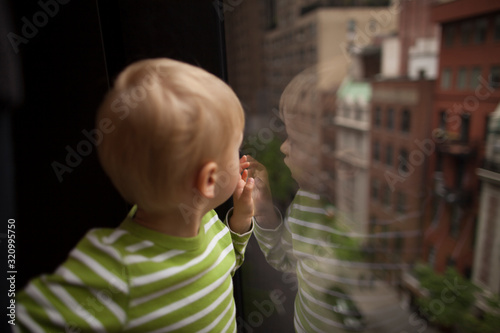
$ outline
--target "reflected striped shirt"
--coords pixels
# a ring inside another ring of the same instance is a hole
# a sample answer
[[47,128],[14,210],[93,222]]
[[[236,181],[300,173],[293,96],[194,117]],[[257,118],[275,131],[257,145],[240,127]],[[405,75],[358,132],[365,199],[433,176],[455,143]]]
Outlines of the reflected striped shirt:
[[294,324],[296,332],[401,332],[398,325],[404,325],[408,320],[402,312],[392,294],[377,280],[381,273],[395,271],[401,268],[397,263],[377,262],[371,253],[366,251],[365,245],[371,237],[390,237],[385,234],[362,234],[353,232],[335,217],[334,208],[329,202],[318,195],[300,189],[289,207],[283,222],[274,230],[260,228],[256,222],[254,233],[268,263],[279,271],[297,273],[298,290],[295,300]]

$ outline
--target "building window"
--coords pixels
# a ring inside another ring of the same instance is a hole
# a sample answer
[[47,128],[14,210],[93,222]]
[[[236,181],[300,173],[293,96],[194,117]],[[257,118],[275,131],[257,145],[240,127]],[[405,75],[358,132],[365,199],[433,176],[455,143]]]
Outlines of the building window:
[[469,44],[471,39],[473,27],[473,25],[471,21],[466,21],[461,23],[461,36],[462,44],[465,44],[463,45]]
[[360,121],[362,117],[362,109],[360,105],[356,103],[355,107],[354,108],[355,116],[355,120],[356,120]]
[[398,194],[396,200],[396,211],[399,213],[405,213],[406,199],[406,195],[402,192],[398,192]]
[[399,155],[398,159],[399,161],[399,166],[398,170],[404,175],[408,174],[408,173],[410,170],[408,166],[408,162],[409,156],[408,151],[405,149],[401,149]]
[[392,166],[393,164],[393,147],[391,145],[387,145],[386,150],[386,163],[388,166]]
[[463,142],[467,142],[469,138],[470,120],[470,114],[468,113],[463,113],[461,116],[460,138],[460,140]]
[[452,24],[447,24],[443,26],[443,33],[444,45],[448,47],[452,46],[454,41],[455,35],[455,26]]
[[[382,225],[381,229],[381,233],[384,234],[381,239],[380,242],[382,249],[387,249],[388,247],[388,237],[385,236],[385,234],[389,231],[389,226],[387,225]],[[384,273],[384,276],[387,276],[386,273]]]
[[348,103],[344,103],[343,106],[344,116],[345,118],[349,118],[350,116],[350,109],[348,105],[346,104]]
[[491,67],[489,78],[489,83],[490,87],[497,88],[499,88],[500,86],[500,66],[496,65]]
[[456,262],[454,258],[452,256],[448,256],[447,259],[447,266],[450,267],[454,267],[456,266]]
[[380,161],[380,145],[378,141],[375,141],[373,145],[373,159],[376,161]]
[[436,197],[432,197],[432,218],[431,227],[436,228],[439,224],[441,220],[441,216],[443,208],[443,205],[440,198]]
[[461,207],[458,205],[452,205],[451,209],[450,234],[451,236],[456,238],[459,236],[461,224],[462,212]]
[[491,118],[491,113],[489,114],[487,114],[485,118],[484,136],[483,138],[485,142],[487,141],[489,133],[489,125]]
[[474,90],[480,85],[480,81],[479,81],[481,74],[481,68],[479,67],[473,67],[471,71],[470,80],[470,84],[469,88],[472,90]]
[[436,155],[436,171],[441,172],[443,171],[443,157],[442,153],[438,151]]
[[369,225],[370,231],[369,229],[370,234],[371,234],[375,233],[376,223],[377,225],[377,220],[376,216],[372,215],[370,217],[370,227]]
[[391,192],[388,186],[384,186],[383,188],[382,197],[382,203],[385,205],[383,206],[390,207],[391,205]]
[[436,255],[436,251],[434,246],[431,246],[429,250],[428,258],[428,262],[431,267],[434,267],[435,263]]
[[380,188],[380,184],[378,180],[379,179],[373,179],[372,182],[372,199],[374,200],[378,200],[379,196]]
[[474,35],[474,39],[475,43],[482,43],[486,41],[487,31],[488,20],[485,18],[481,18],[476,20],[476,23]]
[[409,133],[410,132],[411,120],[411,114],[410,110],[406,109],[405,108],[402,112],[401,119],[401,131],[405,133]]
[[450,68],[445,68],[442,70],[441,77],[441,87],[443,90],[448,89],[451,87],[451,77],[452,73]]
[[495,42],[496,41],[500,41],[500,15],[497,15],[495,18],[494,35]]
[[458,74],[457,80],[456,85],[457,83],[457,89],[462,90],[463,90],[467,88],[467,69],[463,67],[459,69]]
[[404,238],[398,231],[398,233],[395,239],[395,244],[394,246],[396,254],[400,255],[402,251],[404,246]]
[[439,116],[440,116],[439,121],[439,128],[443,130],[447,130],[446,129],[447,116],[446,111],[440,111]]
[[423,80],[424,79],[426,78],[426,70],[424,69],[419,69],[418,72],[418,78]]
[[380,107],[379,106],[375,106],[374,113],[374,123],[375,127],[381,127],[382,119],[382,111]]
[[388,108],[387,113],[387,129],[392,130],[394,127],[394,109],[392,108]]
[[352,19],[349,19],[348,23],[347,21],[347,31],[351,33],[354,33],[356,30],[356,20]]
[[455,168],[455,186],[453,186],[457,189],[461,189],[463,185],[465,179],[466,171],[466,162],[461,159],[456,161]]

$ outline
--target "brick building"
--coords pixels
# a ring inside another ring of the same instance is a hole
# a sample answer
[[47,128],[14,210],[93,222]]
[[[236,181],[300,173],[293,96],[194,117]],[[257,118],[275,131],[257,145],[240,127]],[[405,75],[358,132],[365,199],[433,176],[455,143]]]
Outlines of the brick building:
[[382,72],[372,83],[371,120],[370,194],[369,209],[370,232],[381,236],[374,239],[373,246],[376,250],[379,260],[408,264],[414,263],[420,256],[423,227],[422,222],[424,205],[429,198],[426,182],[429,157],[435,149],[431,137],[431,119],[438,53],[437,43],[439,28],[430,22],[430,10],[431,0],[401,2],[399,29],[396,35],[386,37],[382,42]]
[[432,120],[433,136],[436,146],[436,153],[431,155],[428,184],[434,188],[434,192],[425,212],[425,223],[426,233],[424,238],[423,259],[427,261],[438,271],[443,271],[448,266],[453,266],[467,276],[471,275],[473,261],[474,239],[476,231],[479,202],[479,183],[476,171],[484,157],[486,133],[488,118],[495,109],[500,99],[500,2],[484,0],[458,0],[434,5],[432,9],[432,19],[442,26],[439,67],[439,77],[436,86]]
[[370,176],[371,187],[370,194],[370,229],[372,234],[380,234],[381,238],[377,239],[375,244],[380,256],[388,261],[414,263],[419,255],[422,230],[422,211],[428,196],[425,182],[428,157],[434,148],[430,135],[431,131],[430,114],[434,84],[434,80],[411,80],[394,78],[373,82],[371,138],[372,150]]

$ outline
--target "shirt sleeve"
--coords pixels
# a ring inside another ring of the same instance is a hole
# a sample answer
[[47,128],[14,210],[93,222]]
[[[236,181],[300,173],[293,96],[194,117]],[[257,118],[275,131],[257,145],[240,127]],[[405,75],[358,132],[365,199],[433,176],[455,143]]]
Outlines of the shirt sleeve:
[[234,249],[236,257],[236,264],[234,269],[232,273],[233,273],[243,264],[245,251],[256,224],[254,218],[252,218],[252,223],[251,227],[249,231],[243,234],[239,234],[231,230],[229,226],[229,220],[233,212],[233,208],[231,208],[226,215],[225,222],[226,225],[230,231],[231,236]]
[[274,268],[280,271],[287,272],[295,272],[296,264],[297,261],[293,252],[292,233],[286,222],[282,217],[278,209],[276,209],[282,221],[278,227],[274,229],[267,229],[260,227],[258,221],[256,221],[254,233],[260,248],[269,264]]
[[112,247],[101,240],[92,230],[86,236],[70,254],[66,262],[50,275],[44,275],[31,281],[17,297],[17,319],[15,332],[121,332],[126,321],[126,311],[128,303],[128,275],[124,265],[120,261],[119,253]]

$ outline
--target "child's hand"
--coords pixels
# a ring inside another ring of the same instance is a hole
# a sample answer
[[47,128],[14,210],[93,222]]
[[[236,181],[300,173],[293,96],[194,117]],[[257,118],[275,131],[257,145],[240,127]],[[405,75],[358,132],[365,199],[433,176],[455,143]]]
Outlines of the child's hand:
[[245,170],[251,165],[247,160],[247,156],[243,156],[240,160],[240,168],[241,178],[238,183],[233,196],[234,210],[229,222],[231,230],[237,233],[242,234],[250,230],[251,226],[252,218],[254,215],[254,201],[252,195],[255,183],[254,178],[248,176],[248,170]]
[[253,191],[253,198],[255,205],[255,217],[259,225],[267,229],[275,229],[281,222],[281,221],[274,208],[268,177],[267,169],[260,163],[252,157],[248,157],[247,159],[249,163],[249,175],[255,179],[255,187]]

